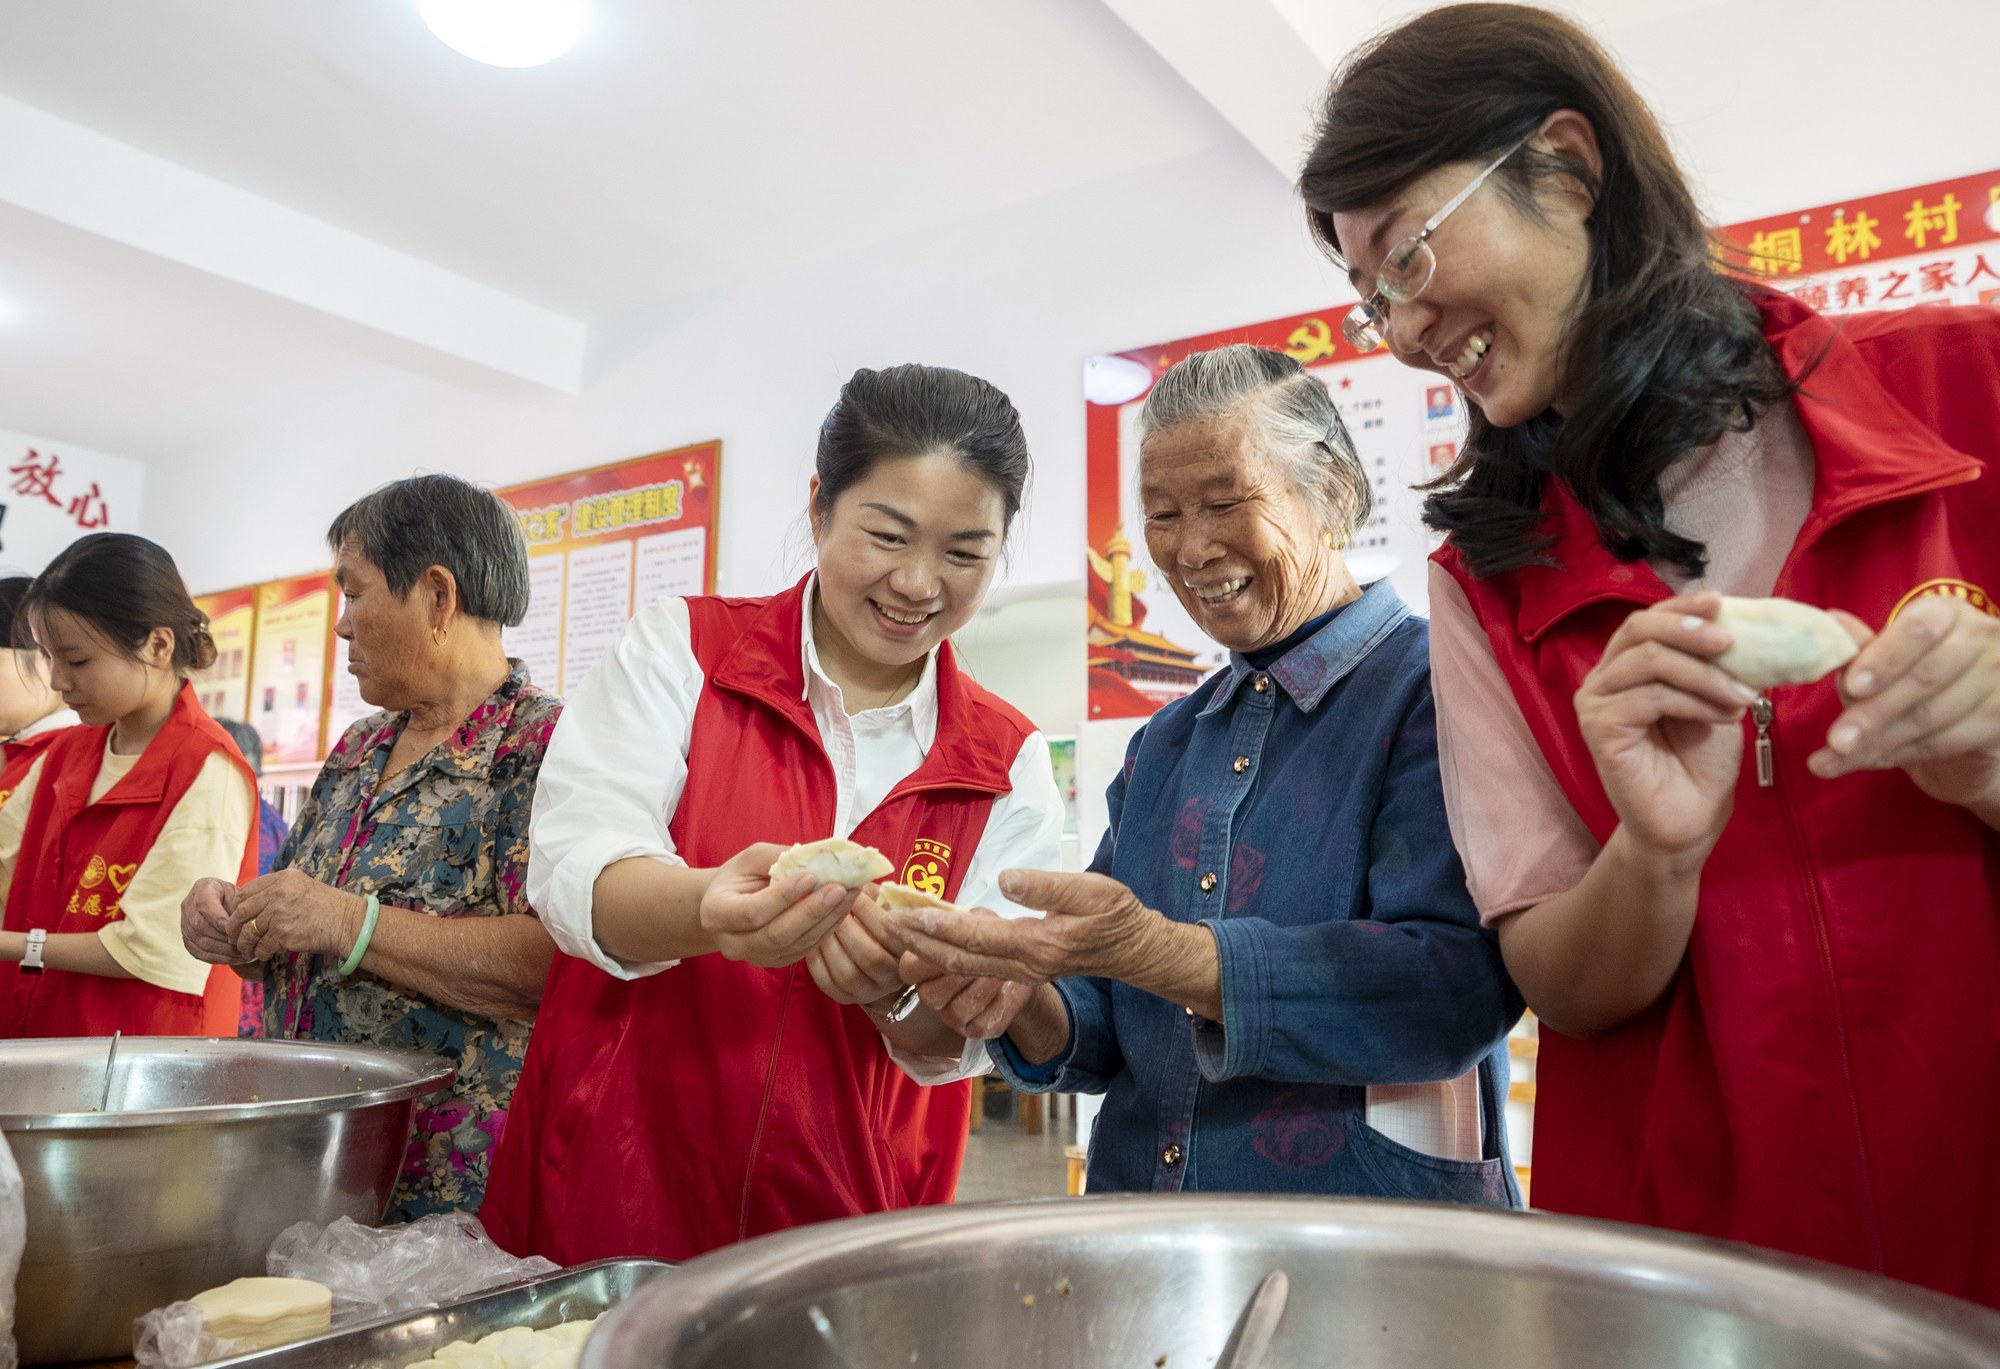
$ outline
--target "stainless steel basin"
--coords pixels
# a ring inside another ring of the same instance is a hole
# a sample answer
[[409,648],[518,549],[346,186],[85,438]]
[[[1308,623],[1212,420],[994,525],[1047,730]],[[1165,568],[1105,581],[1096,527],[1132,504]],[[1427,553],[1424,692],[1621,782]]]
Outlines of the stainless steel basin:
[[416,1101],[452,1081],[454,1068],[437,1056],[312,1043],[188,1038],[127,1038],[118,1046],[108,1110],[97,1111],[105,1087],[108,1039],[0,1041],[0,1126],[24,1176],[28,1241],[18,1284],[17,1335],[25,1364],[129,1357],[133,1317],[240,1276],[264,1273],[267,1249],[279,1230],[301,1219],[329,1222],[342,1214],[372,1225],[381,1221],[406,1152]]
[[[1210,1369],[1257,1282],[1272,1268],[1287,1271],[1292,1295],[1264,1369],[1676,1369],[1989,1368],[2000,1365],[2000,1314],[1882,1279],[1731,1245],[1596,1222],[1468,1208],[1314,1199],[1149,1195],[916,1210],[782,1233],[704,1256],[638,1293],[608,1317],[584,1351],[583,1369],[989,1369],[1049,1366],[1064,1369]],[[813,1329],[812,1307],[830,1323],[839,1354]]]

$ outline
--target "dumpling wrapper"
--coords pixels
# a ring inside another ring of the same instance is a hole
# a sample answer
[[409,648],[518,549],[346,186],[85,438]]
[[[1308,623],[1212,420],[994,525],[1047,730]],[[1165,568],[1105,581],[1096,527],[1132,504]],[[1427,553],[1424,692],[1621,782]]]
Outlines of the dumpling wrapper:
[[1819,608],[1782,598],[1742,598],[1722,595],[1716,624],[1732,633],[1734,643],[1715,662],[1745,684],[1761,689],[1781,684],[1813,683],[1854,658],[1859,648],[1837,620]]
[[833,884],[858,889],[895,872],[892,864],[878,849],[842,838],[829,838],[818,841],[794,845],[780,855],[770,868],[769,877],[773,885],[802,873],[810,874],[820,884]]
[[560,1323],[537,1334],[559,1343],[579,1348],[593,1331],[598,1318]]
[[330,1328],[331,1290],[311,1280],[272,1277],[247,1277],[197,1294],[189,1300],[200,1310],[206,1331],[220,1339],[236,1342],[248,1348],[260,1350],[322,1334]]

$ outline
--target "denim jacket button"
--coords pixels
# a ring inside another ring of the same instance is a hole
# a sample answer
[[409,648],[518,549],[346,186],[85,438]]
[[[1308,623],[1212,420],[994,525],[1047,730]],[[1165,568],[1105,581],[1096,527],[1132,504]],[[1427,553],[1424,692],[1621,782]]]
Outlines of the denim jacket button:
[[1182,1157],[1182,1149],[1176,1144],[1171,1144],[1163,1150],[1162,1158],[1163,1164],[1170,1169],[1177,1166]]
[[1218,878],[1215,872],[1211,871],[1202,875],[1199,881],[1199,886],[1203,892],[1212,892],[1218,882]]
[[1262,674],[1257,674],[1253,680],[1253,691],[1260,694],[1268,692],[1269,686],[1269,676]]
[[1233,761],[1232,768],[1235,773],[1242,774],[1250,767],[1251,762],[1249,757],[1239,755]]

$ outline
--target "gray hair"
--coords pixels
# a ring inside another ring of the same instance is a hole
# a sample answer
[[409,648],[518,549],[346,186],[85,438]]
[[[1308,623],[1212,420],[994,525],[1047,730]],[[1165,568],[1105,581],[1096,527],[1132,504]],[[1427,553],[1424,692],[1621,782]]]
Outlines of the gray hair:
[[1250,418],[1255,434],[1298,491],[1316,508],[1326,529],[1343,544],[1371,518],[1373,491],[1358,453],[1326,387],[1288,354],[1243,343],[1192,354],[1170,368],[1155,384],[1140,413],[1138,430],[1141,444],[1152,435],[1190,422],[1215,420],[1241,410]]
[[336,552],[352,537],[362,557],[382,571],[390,591],[405,598],[430,566],[442,566],[456,577],[462,609],[470,616],[512,627],[523,621],[529,606],[529,572],[525,539],[514,511],[494,493],[449,474],[426,474],[386,484],[347,507],[332,523],[326,538]]

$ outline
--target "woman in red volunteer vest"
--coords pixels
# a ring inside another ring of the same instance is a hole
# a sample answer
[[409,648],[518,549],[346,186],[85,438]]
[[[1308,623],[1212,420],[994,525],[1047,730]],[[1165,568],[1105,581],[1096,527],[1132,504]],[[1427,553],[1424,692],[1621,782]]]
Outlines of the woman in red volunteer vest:
[[[38,757],[63,729],[77,725],[81,721],[49,684],[47,664],[25,629],[17,636],[15,625],[19,609],[32,580],[28,577],[0,578],[0,737],[6,738],[0,749],[0,805],[4,805]],[[28,646],[11,645],[26,642]]]
[[211,969],[182,946],[179,908],[187,889],[198,878],[246,879],[256,872],[256,796],[252,774],[226,735],[200,707],[186,677],[216,659],[205,616],[194,605],[169,554],[150,541],[128,534],[98,533],[73,543],[34,581],[18,611],[48,663],[49,681],[83,724],[57,734],[33,761],[0,812],[0,883],[5,887],[5,931],[0,933],[0,1037],[182,1034],[234,1033],[234,984],[210,1014],[203,1005]]
[[[1477,903],[1498,929],[1509,970],[1544,1021],[1532,1193],[1537,1205],[1730,1237],[1839,1262],[2000,1306],[2000,924],[1993,885],[2000,819],[2000,482],[2000,312],[1970,307],[1832,319],[1715,266],[1703,219],[1653,117],[1601,49],[1567,20],[1517,6],[1459,5],[1432,11],[1381,38],[1336,76],[1301,184],[1313,226],[1363,294],[1348,336],[1455,382],[1472,410],[1468,445],[1427,506],[1431,525],[1449,534],[1432,573],[1432,646],[1447,803]],[[1732,639],[1715,623],[1718,593],[1798,599],[1839,613],[1860,654],[1831,677],[1757,692],[1713,664]]]
[[[1044,740],[1029,722],[961,674],[944,639],[972,619],[990,585],[1030,469],[1014,406],[991,384],[952,370],[904,366],[855,373],[822,427],[808,505],[818,571],[769,599],[662,598],[645,607],[571,697],[542,768],[531,827],[529,895],[559,945],[506,1131],[496,1148],[482,1220],[503,1247],[568,1263],[610,1256],[690,1257],[736,1240],[804,1223],[952,1199],[968,1121],[967,1075],[983,1067],[984,1048],[949,1031],[898,979],[899,947],[867,893],[766,877],[784,844],[841,836],[881,849],[904,884],[1009,912],[997,889],[1003,868],[1055,866],[1063,815]],[[966,981],[966,1008],[1019,992],[991,981]]]

